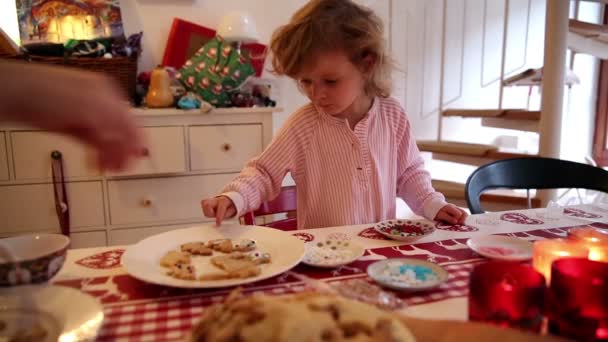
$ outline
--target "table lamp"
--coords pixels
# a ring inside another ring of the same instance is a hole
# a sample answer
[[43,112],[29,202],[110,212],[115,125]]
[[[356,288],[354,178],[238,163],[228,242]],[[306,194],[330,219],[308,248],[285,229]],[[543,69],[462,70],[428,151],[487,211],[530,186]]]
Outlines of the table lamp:
[[247,13],[241,12],[230,12],[221,19],[217,30],[217,34],[227,41],[233,44],[239,54],[241,50],[241,44],[246,43],[256,42],[260,39],[255,24],[252,19]]

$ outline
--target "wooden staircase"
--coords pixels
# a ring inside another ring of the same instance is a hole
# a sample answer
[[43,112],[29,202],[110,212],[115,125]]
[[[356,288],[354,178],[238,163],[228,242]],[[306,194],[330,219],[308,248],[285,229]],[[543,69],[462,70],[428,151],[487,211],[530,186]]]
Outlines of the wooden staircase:
[[[504,54],[500,80],[498,108],[482,108],[478,109],[460,108],[440,108],[439,140],[422,140],[417,142],[419,150],[431,154],[434,161],[480,166],[496,160],[521,157],[530,157],[538,155],[537,151],[524,151],[503,148],[499,146],[462,141],[447,141],[440,138],[446,118],[461,118],[481,121],[481,127],[503,128],[539,134],[541,140],[543,136],[540,125],[541,110],[530,110],[530,96],[532,87],[541,87],[543,79],[543,68],[529,69],[505,78],[504,69]],[[575,53],[586,53],[604,59],[608,59],[608,25],[598,25],[570,19],[568,25],[567,46]],[[445,194],[450,202],[466,207],[464,192],[466,179],[461,179],[463,174],[441,164],[439,172],[444,179],[436,178],[431,167],[431,173],[434,177],[433,184],[436,189]],[[487,210],[499,210],[514,207],[522,208],[528,205],[525,191],[495,190],[482,194],[482,200]],[[528,108],[502,108],[504,87],[529,87]],[[580,83],[579,79],[570,69],[564,74],[564,84],[570,86]],[[532,207],[541,206],[540,199],[532,197]],[[555,72],[555,65],[545,60],[547,68]],[[445,179],[450,173],[459,175]],[[595,0],[607,4],[608,0]],[[571,59],[570,68],[574,64]]]
[[496,160],[513,158],[534,156],[534,154],[525,153],[520,151],[501,148],[491,145],[451,141],[430,141],[422,140],[417,142],[418,147],[421,152],[431,152],[433,159],[448,161],[472,165],[480,166]]

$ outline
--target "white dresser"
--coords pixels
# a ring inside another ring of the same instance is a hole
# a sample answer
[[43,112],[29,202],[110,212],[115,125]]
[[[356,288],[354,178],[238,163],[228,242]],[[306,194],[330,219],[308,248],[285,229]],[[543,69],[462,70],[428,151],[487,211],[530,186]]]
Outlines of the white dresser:
[[200,200],[215,194],[238,173],[246,161],[259,154],[272,138],[272,114],[275,108],[231,108],[218,109],[206,114],[195,111],[183,111],[175,109],[153,109],[133,111],[143,129],[147,143],[147,156],[138,161],[121,173],[105,173],[95,168],[95,154],[89,148],[69,138],[46,132],[15,126],[0,126],[0,237],[33,232],[60,232],[60,222],[56,210],[53,180],[51,174],[51,152],[56,151],[62,152],[72,248],[133,243],[147,236],[195,223],[209,221],[202,216]]

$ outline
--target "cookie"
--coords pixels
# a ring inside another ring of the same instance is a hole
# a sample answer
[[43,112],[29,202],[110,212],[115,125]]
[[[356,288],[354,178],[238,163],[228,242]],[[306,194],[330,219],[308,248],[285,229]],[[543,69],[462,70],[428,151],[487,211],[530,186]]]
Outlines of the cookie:
[[213,254],[213,250],[211,248],[207,247],[205,243],[203,242],[191,242],[180,245],[180,248],[182,252],[186,252],[195,255],[209,256]]
[[178,263],[178,264],[172,266],[168,272],[167,271],[167,275],[168,275],[175,278],[185,280],[195,280],[195,270],[193,265],[187,264]]
[[236,251],[243,252],[247,252],[255,250],[257,247],[256,241],[248,239],[244,239],[239,242],[240,243],[234,244],[234,250]]
[[207,247],[211,248],[213,250],[220,252],[226,253],[230,253],[234,250],[232,242],[230,239],[220,239],[216,240],[212,240],[207,243]]
[[246,268],[256,267],[258,264],[253,258],[248,255],[240,253],[231,253],[233,254],[217,256],[211,258],[211,263],[217,267],[229,273],[233,273]]
[[177,251],[168,251],[160,260],[160,265],[164,267],[171,267],[177,264],[189,264],[190,262],[190,255],[188,254]]
[[217,342],[222,341],[258,341],[262,342],[269,341],[381,341],[386,342],[393,341],[414,342],[415,338],[399,316],[371,305],[337,296],[311,293],[283,296],[252,295],[247,297],[238,292],[233,292],[224,303],[214,305],[205,310],[204,314],[191,333],[191,341]]

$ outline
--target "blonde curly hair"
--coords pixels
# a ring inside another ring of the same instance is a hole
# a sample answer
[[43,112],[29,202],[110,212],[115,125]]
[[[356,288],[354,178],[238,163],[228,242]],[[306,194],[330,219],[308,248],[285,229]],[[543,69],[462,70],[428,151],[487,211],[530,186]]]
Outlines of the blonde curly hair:
[[371,10],[357,4],[350,0],[312,0],[307,4],[299,9],[292,17],[289,23],[278,28],[273,34],[270,45],[272,56],[272,64],[275,74],[288,76],[296,79],[304,64],[310,61],[317,53],[327,51],[342,50],[346,52],[351,62],[363,72],[365,68],[365,61],[370,56],[373,61],[373,66],[364,73],[367,77],[364,92],[370,96],[388,97],[391,92],[391,75],[393,64],[386,51],[383,35],[383,25],[381,19]]

